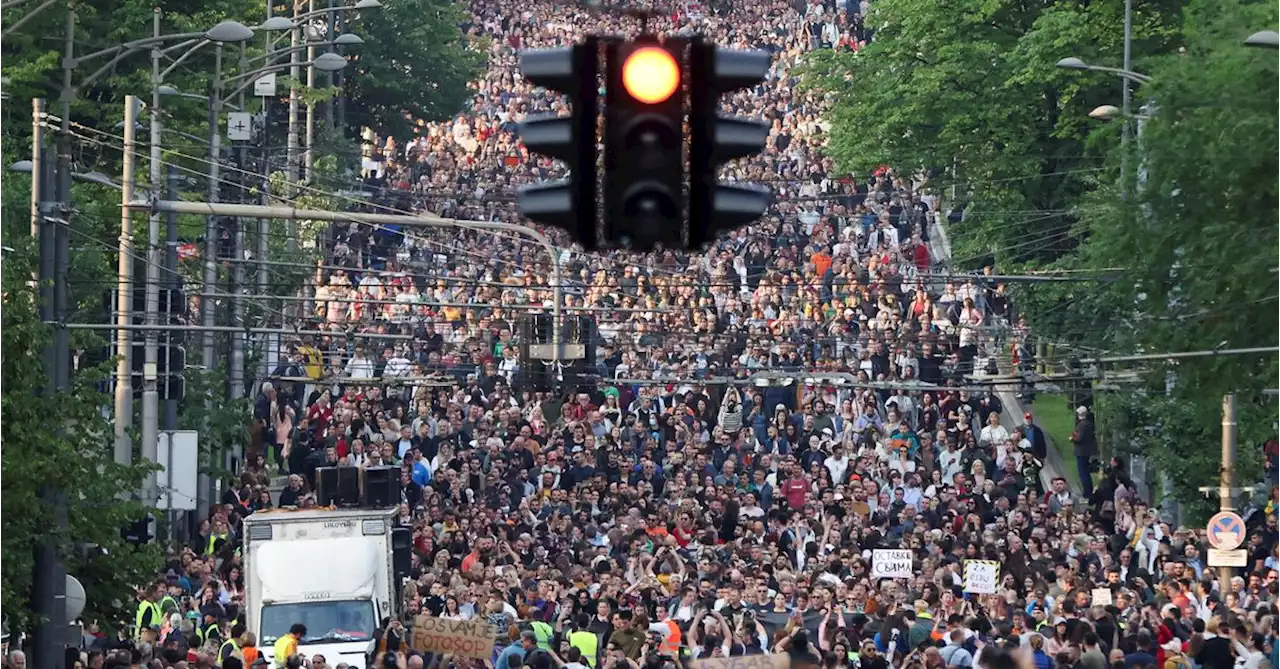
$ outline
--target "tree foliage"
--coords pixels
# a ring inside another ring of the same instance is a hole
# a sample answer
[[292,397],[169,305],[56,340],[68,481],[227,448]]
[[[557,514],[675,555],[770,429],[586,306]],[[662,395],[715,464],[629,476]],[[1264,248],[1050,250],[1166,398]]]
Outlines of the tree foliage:
[[[1033,3],[993,0],[976,3],[924,0],[889,0],[873,3],[865,24],[877,27],[874,41],[857,53],[819,51],[808,69],[809,82],[834,97],[829,152],[843,169],[865,174],[883,163],[913,174],[928,169],[934,188],[954,187],[959,199],[969,204],[962,232],[952,235],[957,263],[1052,261],[1077,245],[1081,212],[1075,204],[1079,196],[1097,185],[1106,168],[1106,151],[1089,142],[1087,111],[1100,104],[1117,102],[1119,87],[1112,80],[1058,69],[1054,63],[1065,55],[1105,61],[1108,53],[1119,53],[1118,3]],[[1169,38],[1163,22],[1175,3],[1158,1],[1134,2],[1141,36],[1139,47],[1157,48]]]
[[[1243,37],[1278,20],[1275,4],[1248,1],[1172,3],[1134,2],[1134,69],[1154,78],[1135,93],[1134,110],[1151,101],[1140,138],[1128,144],[1129,183],[1120,184],[1121,123],[1101,124],[1086,116],[1095,106],[1120,103],[1119,80],[1109,74],[1056,69],[1056,61],[1072,55],[1100,65],[1119,66],[1123,19],[1121,3],[1019,3],[997,0],[965,5],[909,0],[875,2],[866,25],[879,27],[873,43],[858,53],[817,53],[808,69],[810,82],[834,97],[829,151],[843,168],[863,173],[883,163],[905,171],[929,170],[934,187],[951,187],[967,209],[964,221],[950,231],[958,265],[995,262],[1003,274],[1035,269],[1081,270],[1099,281],[1016,286],[1014,300],[1036,333],[1066,349],[1050,363],[1107,351],[1116,354],[1268,346],[1276,343],[1277,171],[1277,74],[1274,52],[1247,49]],[[1117,367],[1140,372],[1141,383],[1125,392],[1100,395],[1107,439],[1121,450],[1145,454],[1173,483],[1176,496],[1199,511],[1198,487],[1216,481],[1222,395],[1237,393],[1241,482],[1256,480],[1259,442],[1273,432],[1274,402],[1260,401],[1262,388],[1276,387],[1276,356],[1217,356]]]
[[[1151,59],[1145,67],[1154,80],[1140,91],[1150,116],[1135,147],[1134,198],[1102,210],[1080,255],[1081,267],[1126,267],[1119,280],[1107,284],[1114,315],[1130,325],[1109,330],[1104,341],[1119,350],[1188,351],[1274,346],[1280,335],[1276,320],[1276,260],[1280,242],[1277,232],[1277,155],[1277,65],[1274,52],[1253,50],[1240,44],[1244,36],[1277,20],[1275,4],[1258,2],[1209,2],[1193,0],[1184,16],[1185,53]],[[1237,393],[1241,482],[1256,481],[1262,440],[1274,434],[1275,401],[1263,398],[1262,390],[1277,385],[1277,355],[1245,355],[1186,359],[1150,368],[1147,376],[1154,395],[1141,402],[1115,400],[1125,426],[1155,428],[1133,433],[1141,446],[1173,480],[1183,502],[1201,503],[1195,488],[1214,482],[1205,475],[1218,470],[1218,444],[1222,396]],[[1167,375],[1174,389],[1164,397]]]
[[[95,388],[104,375],[102,370],[89,370],[77,375],[69,389],[58,394],[46,389],[48,380],[41,350],[52,340],[52,330],[38,319],[36,292],[28,284],[36,259],[24,209],[13,205],[21,202],[21,186],[15,178],[4,180],[3,230],[7,251],[2,265],[3,317],[0,373],[5,391],[0,398],[0,466],[4,474],[0,504],[5,520],[1,549],[5,557],[0,567],[0,604],[14,629],[28,630],[34,621],[30,601],[34,561],[33,547],[51,535],[71,574],[79,577],[89,596],[84,617],[110,627],[132,606],[132,586],[152,580],[161,562],[157,547],[136,548],[123,541],[119,530],[146,515],[143,505],[120,495],[137,490],[149,467],[143,463],[123,467],[112,462],[111,427],[99,410],[111,401]],[[66,530],[58,530],[53,508],[39,497],[41,487],[63,492],[67,501],[68,523]],[[92,543],[106,550],[106,554],[88,557],[79,548]]]
[[353,59],[351,71],[344,75],[345,87],[354,101],[347,106],[350,125],[372,127],[392,136],[405,136],[411,131],[412,119],[439,120],[456,113],[471,94],[469,83],[474,80],[483,62],[482,42],[470,39],[462,32],[461,25],[465,19],[463,5],[447,0],[400,0],[387,3],[367,18],[362,17],[357,29],[365,41]]
[[[121,540],[121,527],[144,516],[145,507],[130,498],[148,467],[113,464],[110,426],[101,413],[112,402],[96,389],[104,374],[97,370],[79,370],[70,389],[61,394],[40,393],[46,381],[41,351],[52,335],[37,313],[36,291],[27,285],[36,258],[28,227],[28,179],[16,176],[2,180],[3,237],[7,250],[3,264],[3,395],[0,413],[3,435],[3,564],[0,573],[0,605],[15,630],[31,629],[32,546],[51,533],[72,575],[78,576],[89,592],[85,617],[109,627],[133,606],[132,587],[154,578],[161,563],[157,547],[136,549]],[[205,30],[226,19],[254,26],[265,18],[261,3],[239,0],[178,1],[104,0],[90,3],[16,3],[3,9],[0,22],[11,27],[38,6],[39,11],[0,43],[0,68],[7,98],[0,130],[5,165],[26,157],[31,137],[31,98],[45,98],[49,112],[59,116],[63,38],[68,7],[75,6],[75,57],[152,35],[154,8],[160,8],[163,35]],[[361,17],[346,13],[348,29],[366,38],[366,45],[357,49],[346,77],[352,125],[371,124],[383,131],[403,122],[403,110],[425,118],[444,118],[465,102],[468,83],[482,59],[462,35],[460,9],[445,0],[400,0]],[[77,93],[71,108],[73,171],[119,175],[122,169],[122,131],[114,126],[124,118],[124,97],[129,94],[151,102],[149,49],[127,53],[90,85],[85,78],[112,60],[112,55],[85,60],[74,71]],[[120,233],[119,191],[77,182],[72,192],[70,290],[73,322],[103,322],[103,295],[114,288],[117,240]],[[223,473],[216,453],[246,442],[247,401],[225,402],[225,371],[189,372],[178,426],[201,430],[202,470],[216,477]],[[164,83],[188,93],[206,94],[212,90],[215,48],[203,45],[166,76]],[[164,127],[199,138],[209,135],[207,106],[189,98],[164,98]],[[181,176],[205,174],[206,147],[175,135],[165,137],[166,159],[177,165]],[[336,139],[315,147],[320,175],[335,179],[337,152],[352,163],[353,147]],[[57,532],[51,508],[38,497],[40,485],[68,493],[69,528]],[[104,348],[102,336],[73,330],[73,349],[89,352]],[[241,46],[222,46],[223,77],[236,75]],[[303,259],[272,235],[270,258],[295,262]],[[145,143],[152,141],[145,129],[140,132],[139,185],[145,187]],[[243,46],[246,59],[263,55],[267,42],[259,36]],[[279,290],[301,283],[305,270],[271,283]],[[188,283],[200,283],[199,263],[182,269]],[[203,231],[203,222],[182,218],[182,229]],[[307,99],[323,100],[332,90],[305,93]],[[404,62],[424,64],[406,77]],[[84,544],[100,545],[106,552],[78,550]],[[274,318],[264,310],[253,310],[251,316]]]

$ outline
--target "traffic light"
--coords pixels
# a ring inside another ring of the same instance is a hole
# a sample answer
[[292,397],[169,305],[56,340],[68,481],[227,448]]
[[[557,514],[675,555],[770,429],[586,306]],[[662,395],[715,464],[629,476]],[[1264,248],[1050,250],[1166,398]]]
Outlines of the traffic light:
[[751,222],[763,215],[772,202],[771,191],[756,185],[732,185],[719,183],[717,176],[719,168],[728,161],[758,153],[765,148],[770,127],[765,122],[719,115],[718,110],[722,95],[760,84],[768,74],[772,58],[768,52],[761,50],[729,50],[701,40],[694,40],[690,50],[690,124],[689,247],[696,248],[714,239],[718,234]]
[[519,207],[524,216],[534,221],[564,229],[588,251],[597,245],[596,202],[598,92],[597,88],[599,43],[597,37],[589,37],[581,44],[566,48],[527,50],[520,53],[521,75],[532,84],[566,95],[570,99],[571,113],[567,118],[546,114],[529,118],[520,124],[519,131],[523,143],[531,152],[559,159],[568,164],[569,174],[566,179],[526,187],[519,193]]
[[145,517],[128,523],[121,529],[121,538],[125,541],[133,545],[138,546],[150,543],[154,537],[151,531],[151,524],[154,520],[153,516],[149,514]]
[[649,35],[633,41],[607,44],[607,64],[604,159],[605,169],[604,231],[607,240],[635,250],[650,251],[660,244],[667,248],[683,248],[685,244],[685,165],[684,136],[686,71],[684,58],[690,40],[677,38],[660,41]]
[[[184,372],[186,364],[185,337],[182,331],[162,331],[157,334],[158,339],[157,374],[157,390],[163,399],[182,399],[185,394]],[[159,292],[159,312],[161,325],[182,325],[187,311],[186,295],[182,290],[160,287]],[[142,394],[145,381],[145,332],[138,331],[132,343],[131,365],[132,377],[131,384],[134,394]],[[132,315],[134,324],[145,325],[145,288],[135,288],[133,295]]]

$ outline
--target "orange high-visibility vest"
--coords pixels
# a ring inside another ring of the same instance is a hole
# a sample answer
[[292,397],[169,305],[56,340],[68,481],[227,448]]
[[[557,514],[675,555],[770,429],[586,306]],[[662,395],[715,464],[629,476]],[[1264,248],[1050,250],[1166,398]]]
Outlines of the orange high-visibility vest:
[[677,623],[669,617],[665,622],[668,628],[668,633],[660,644],[660,649],[662,653],[673,657],[678,656],[682,639],[682,633]]

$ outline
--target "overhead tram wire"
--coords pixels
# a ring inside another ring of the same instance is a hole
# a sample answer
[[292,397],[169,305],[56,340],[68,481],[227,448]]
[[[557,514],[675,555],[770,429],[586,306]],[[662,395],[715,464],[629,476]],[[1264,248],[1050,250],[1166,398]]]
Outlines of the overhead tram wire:
[[[398,233],[413,239],[425,241],[429,244],[439,245],[442,249],[459,252],[481,258],[489,259],[484,255],[470,250],[452,246],[442,242],[402,230]],[[738,285],[734,282],[713,283],[709,282],[690,282],[679,284],[665,284],[673,288],[690,287],[698,288],[705,287],[733,287]],[[358,204],[377,206],[388,211],[412,215],[416,212],[408,212],[396,208],[365,201],[338,194],[322,193],[328,196],[349,199]],[[1017,281],[1066,281],[1087,279],[1051,279],[1039,277],[1014,277],[1010,276],[992,280]],[[968,275],[923,275],[931,279],[965,279]],[[219,178],[220,182],[233,187],[249,190],[250,186],[232,181],[226,178]],[[204,177],[205,175],[191,168],[166,161],[165,162],[199,177]],[[439,280],[461,282],[476,281],[457,277],[447,277],[433,277]],[[280,264],[272,261],[245,261],[252,265],[265,264]],[[387,230],[387,226],[380,224],[366,224],[373,228]],[[476,230],[484,234],[505,235],[496,231]],[[524,244],[528,240],[512,235],[515,241]],[[427,275],[403,272],[416,277],[433,278]],[[802,286],[817,286],[821,284],[817,281],[807,284],[798,284]],[[574,284],[566,284],[560,288],[575,288],[580,286]],[[605,284],[591,284],[595,287],[618,287]],[[239,170],[251,175],[260,176],[265,175],[244,170]],[[523,287],[497,286],[506,289],[526,289]],[[611,259],[609,260],[626,264],[627,261]],[[665,270],[674,275],[678,275],[675,271]],[[548,285],[547,289],[555,289],[554,285]],[[368,271],[366,270],[348,270],[352,271]],[[458,227],[466,228],[465,224]]]

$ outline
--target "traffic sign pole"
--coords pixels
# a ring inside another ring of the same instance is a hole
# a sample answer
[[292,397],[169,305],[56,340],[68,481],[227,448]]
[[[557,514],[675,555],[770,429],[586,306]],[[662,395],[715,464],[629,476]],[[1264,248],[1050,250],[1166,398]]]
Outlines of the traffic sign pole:
[[[1213,520],[1220,520],[1224,513],[1234,517],[1234,521],[1239,521],[1239,541],[1244,541],[1244,526],[1233,507],[1232,496],[1235,485],[1236,450],[1237,446],[1236,433],[1235,397],[1229,394],[1223,397],[1222,422],[1222,446],[1220,488],[1219,492],[1220,504],[1220,512]],[[1218,569],[1220,592],[1227,592],[1233,573],[1233,567],[1221,566]],[[1209,530],[1210,537],[1216,532],[1212,520]],[[1224,545],[1217,548],[1233,548],[1237,547]]]

